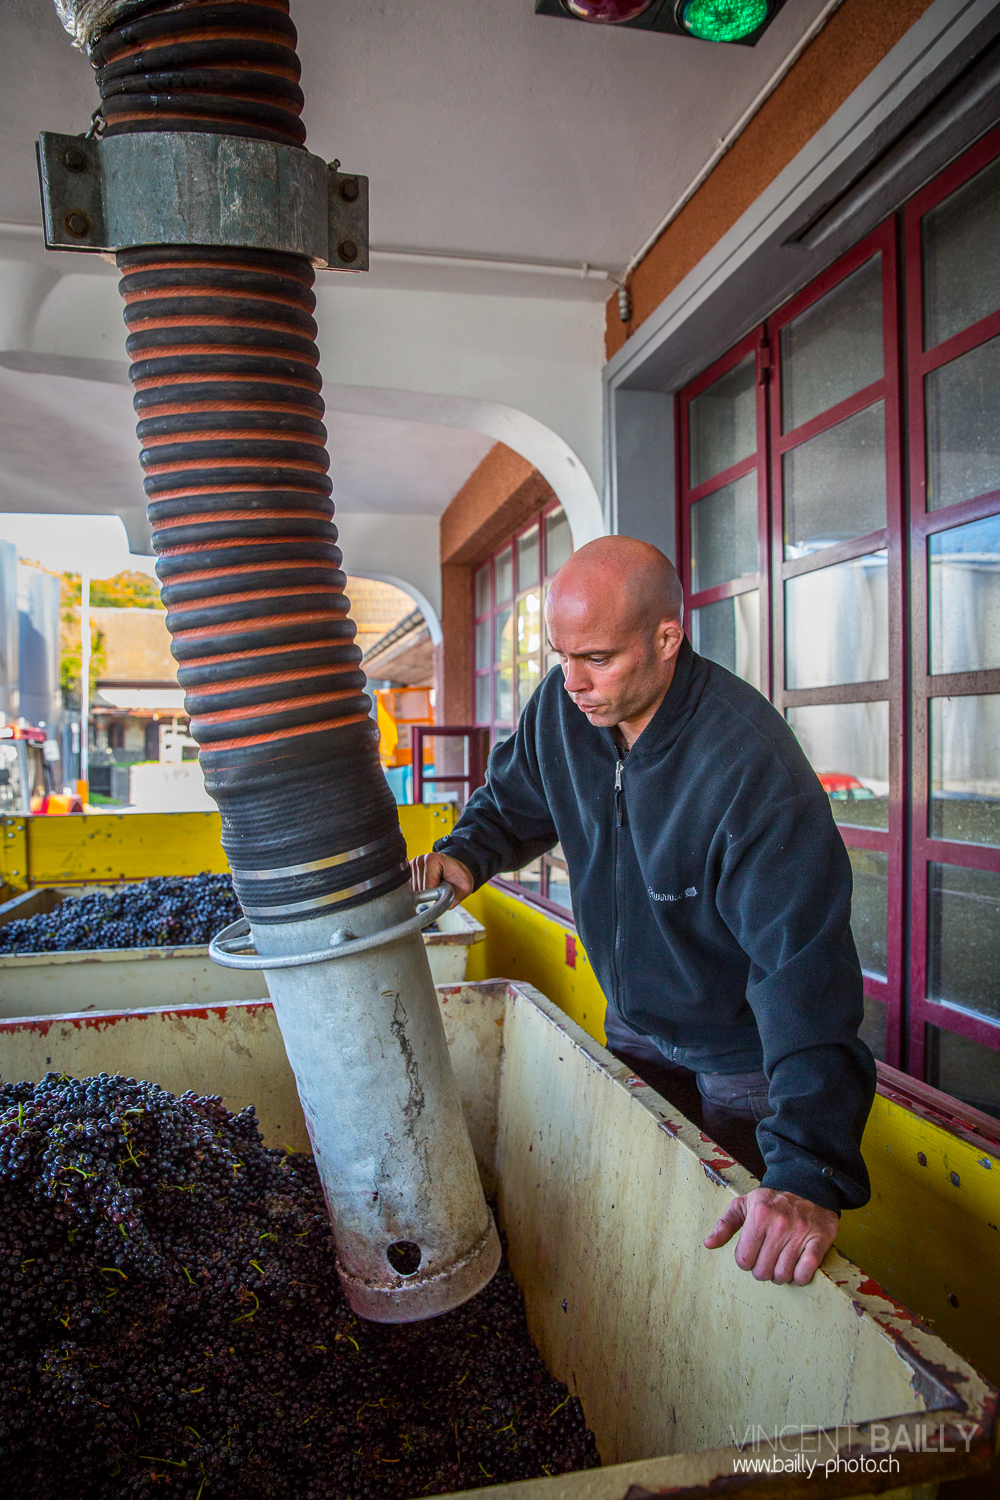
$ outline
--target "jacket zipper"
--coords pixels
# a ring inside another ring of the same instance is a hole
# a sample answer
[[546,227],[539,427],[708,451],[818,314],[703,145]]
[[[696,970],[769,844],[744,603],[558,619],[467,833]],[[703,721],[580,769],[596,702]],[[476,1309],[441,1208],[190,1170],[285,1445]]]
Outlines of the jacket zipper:
[[613,832],[613,896],[612,915],[614,935],[613,956],[613,972],[614,1004],[618,1014],[623,1015],[621,996],[621,979],[619,958],[620,946],[619,914],[621,905],[620,897],[621,865],[620,851],[621,831],[624,821],[624,798],[623,779],[624,761],[619,756],[616,761],[615,786],[615,824]]

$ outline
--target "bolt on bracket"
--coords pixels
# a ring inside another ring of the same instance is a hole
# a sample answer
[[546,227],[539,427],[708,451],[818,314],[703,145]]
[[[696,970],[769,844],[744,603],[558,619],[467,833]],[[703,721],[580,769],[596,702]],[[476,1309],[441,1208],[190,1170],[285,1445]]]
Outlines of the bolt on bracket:
[[149,132],[108,138],[69,136],[43,131],[36,144],[46,249],[108,254],[142,245],[181,244],[250,248],[303,255],[319,268],[367,272],[369,266],[368,177],[344,172],[303,149],[245,138],[188,132]]

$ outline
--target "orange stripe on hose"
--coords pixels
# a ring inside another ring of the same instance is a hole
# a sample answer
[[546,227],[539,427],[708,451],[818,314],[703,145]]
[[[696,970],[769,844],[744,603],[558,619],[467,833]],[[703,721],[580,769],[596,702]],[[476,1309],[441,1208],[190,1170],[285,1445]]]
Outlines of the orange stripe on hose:
[[331,622],[331,611],[309,611],[294,613],[277,617],[272,616],[260,617],[233,622],[225,625],[211,626],[172,633],[174,641],[194,639],[224,638],[234,634],[239,634],[264,627],[283,628],[295,623]]
[[270,303],[295,309],[313,311],[308,305],[309,297],[299,300],[277,292],[263,292],[250,289],[235,289],[208,285],[192,286],[182,282],[176,286],[130,290],[126,285],[121,294],[127,306],[134,307],[144,302],[186,298],[208,298]]
[[[325,539],[300,535],[291,536],[269,536],[257,539],[247,538],[229,538],[216,541],[182,545],[158,549],[158,557],[165,558],[195,556],[221,549],[241,548],[248,545],[295,544],[299,545]],[[307,566],[313,565],[311,559],[304,557],[299,559],[288,558],[286,566],[300,561]]]
[[317,509],[303,509],[292,510],[235,510],[188,514],[154,523],[153,528],[157,533],[181,526],[228,521],[255,521],[261,519],[277,519],[288,520],[303,519],[328,521],[328,517],[324,511]]
[[218,742],[212,742],[204,747],[206,753],[274,743],[291,738],[348,726],[352,724],[365,722],[371,720],[369,714],[358,714],[347,717],[299,726],[290,727],[274,733],[249,736]]
[[242,707],[195,715],[199,724],[211,724],[231,722],[241,717],[259,717],[263,715],[288,711],[338,701],[357,696],[357,689],[340,689],[326,694],[317,694],[259,704],[249,708]]
[[296,401],[282,402],[272,400],[264,401],[226,401],[212,400],[204,401],[188,400],[184,402],[161,404],[138,415],[141,421],[167,416],[198,415],[213,413],[248,413],[253,412],[300,415],[311,420],[321,420],[320,414],[310,406]]
[[[319,363],[318,351],[308,354],[300,350],[279,349],[266,346],[252,346],[206,343],[189,345],[161,346],[147,350],[138,350],[130,355],[133,364],[168,357],[198,355],[232,355],[242,357],[264,357],[284,359],[317,367]],[[187,380],[188,376],[176,374],[163,379],[162,384],[179,384]],[[273,380],[283,378],[272,375],[253,375],[246,378],[258,380],[267,379]],[[222,373],[217,373],[209,378],[217,380],[234,378]],[[144,388],[137,380],[135,388]]]
[[152,436],[141,439],[144,449],[174,444],[207,441],[241,441],[252,440],[285,441],[291,443],[310,443],[321,447],[325,447],[325,439],[316,434],[303,431],[244,428],[226,429],[189,429],[175,433]]
[[337,565],[331,561],[319,559],[314,561],[306,560],[280,560],[198,571],[171,577],[167,586],[171,587],[193,581],[201,582],[219,578],[233,578],[244,574],[254,576],[269,570],[284,570],[297,565],[322,568],[334,573],[340,571]]
[[[136,379],[132,384],[135,391],[159,390],[165,387],[198,384],[241,383],[268,383],[301,389],[315,395],[320,393],[314,384],[292,375],[279,375],[260,373],[218,373],[193,372],[188,374],[152,375]],[[154,414],[159,408],[150,408],[149,414]],[[144,359],[150,357],[144,354],[136,357]]]
[[154,318],[147,318],[131,321],[127,324],[129,334],[182,327],[196,329],[222,327],[293,333],[307,339],[309,334],[289,323],[239,316],[229,317],[220,315],[196,316],[189,314]]
[[357,664],[341,663],[302,668],[281,672],[231,679],[215,684],[207,684],[186,690],[187,703],[196,705],[200,697],[211,697],[221,693],[314,679],[318,676],[332,676],[357,672]]
[[[279,656],[291,652],[307,651],[311,649],[328,649],[332,642],[327,638],[303,642],[287,643],[265,647],[255,647],[248,653],[255,658],[270,656]],[[179,664],[181,670],[210,666],[231,662],[241,665],[245,662],[248,654],[246,650],[234,652],[214,654],[200,658],[191,658]],[[340,639],[344,646],[350,647],[352,643],[345,638]]]
[[[297,595],[341,597],[345,613],[350,608],[349,602],[341,589],[327,585],[305,584],[278,589],[241,591],[213,596],[208,599],[194,600],[168,606],[171,616],[200,610],[230,603],[293,597]],[[283,615],[274,618],[281,619],[288,618]]]
[[209,458],[184,460],[158,465],[144,466],[144,473],[148,476],[153,476],[188,470],[200,470],[216,468],[241,468],[280,467],[284,469],[299,469],[307,473],[326,474],[326,467],[302,459],[246,457],[248,458]]

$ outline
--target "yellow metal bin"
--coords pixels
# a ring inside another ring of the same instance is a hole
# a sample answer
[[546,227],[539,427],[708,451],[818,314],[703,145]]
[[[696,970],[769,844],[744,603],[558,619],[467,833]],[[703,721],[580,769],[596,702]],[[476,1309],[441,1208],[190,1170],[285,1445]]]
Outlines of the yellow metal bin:
[[[551,1372],[580,1398],[605,1467],[516,1486],[524,1500],[642,1500],[647,1493],[742,1496],[883,1495],[932,1500],[939,1480],[986,1469],[995,1443],[997,1393],[972,1367],[856,1266],[833,1251],[808,1289],[760,1284],[736,1267],[730,1250],[707,1252],[700,1243],[730,1197],[752,1185],[748,1174],[545,998],[527,985],[498,980],[441,989],[446,1029],[484,1184],[496,1199],[514,1273],[524,1293],[531,1332]],[[51,1069],[82,1076],[104,1070],[153,1079],[168,1090],[221,1094],[231,1110],[254,1103],[268,1144],[308,1149],[296,1092],[269,1003],[252,1002],[14,1019],[0,1022],[0,1075],[35,1080]]]

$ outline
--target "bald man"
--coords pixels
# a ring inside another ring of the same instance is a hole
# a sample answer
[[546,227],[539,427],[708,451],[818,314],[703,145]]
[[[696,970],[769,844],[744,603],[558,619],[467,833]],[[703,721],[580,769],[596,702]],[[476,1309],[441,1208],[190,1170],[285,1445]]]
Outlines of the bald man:
[[549,641],[559,660],[526,705],[515,734],[492,752],[486,786],[474,792],[453,832],[413,865],[417,889],[449,880],[460,900],[501,870],[518,869],[559,842],[568,865],[575,921],[608,1002],[606,1030],[611,1049],[690,1070],[708,1107],[753,1120],[766,1167],[761,1187],[734,1200],[703,1243],[713,1250],[738,1235],[736,1261],[761,1281],[808,1283],[835,1238],[842,1208],[862,1206],[871,1194],[859,1144],[875,1091],[875,1061],[858,1035],[862,1012],[862,976],[850,929],[852,870],[825,793],[783,718],[756,689],[693,651],[682,630],[682,587],[669,560],[655,548],[630,538],[610,536],[581,547],[554,578],[545,607]]

